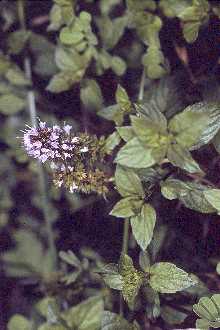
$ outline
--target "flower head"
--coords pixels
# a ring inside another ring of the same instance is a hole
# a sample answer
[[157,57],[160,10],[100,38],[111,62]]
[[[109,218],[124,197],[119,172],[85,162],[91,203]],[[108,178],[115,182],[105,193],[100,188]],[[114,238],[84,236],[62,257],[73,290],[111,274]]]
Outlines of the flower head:
[[43,163],[48,162],[53,173],[54,181],[55,185],[59,187],[64,186],[72,193],[78,191],[89,193],[93,191],[103,195],[108,191],[107,186],[107,178],[103,171],[99,170],[97,167],[99,162],[102,162],[104,158],[103,140],[99,140],[96,136],[83,133],[75,134],[71,131],[73,126],[67,125],[61,127],[57,125],[50,127],[44,122],[40,122],[37,128],[28,127],[24,133],[23,139],[23,143],[28,155],[38,160]]

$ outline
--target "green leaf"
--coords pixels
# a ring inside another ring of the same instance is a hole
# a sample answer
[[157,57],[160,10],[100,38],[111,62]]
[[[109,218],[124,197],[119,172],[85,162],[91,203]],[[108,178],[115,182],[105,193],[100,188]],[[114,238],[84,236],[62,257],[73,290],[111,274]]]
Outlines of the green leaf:
[[24,73],[19,69],[15,67],[16,68],[11,67],[7,72],[5,76],[11,84],[13,84],[19,86],[27,86],[31,84],[29,80],[26,78]]
[[162,160],[165,157],[167,150],[169,142],[169,138],[166,131],[161,129],[159,125],[153,122],[145,117],[141,116],[140,117],[134,116],[130,116],[132,125],[132,127],[137,136],[141,141],[147,148],[151,149],[153,158],[158,162]]
[[66,321],[71,329],[77,328],[79,330],[99,330],[101,325],[101,319],[103,311],[103,307],[104,307],[102,298],[99,296],[94,296],[71,308],[63,313],[63,317]]
[[83,33],[79,31],[74,31],[74,29],[70,29],[69,27],[65,27],[61,29],[59,37],[61,42],[62,43],[68,45],[74,45],[78,43],[84,39],[84,33]]
[[149,167],[155,164],[155,159],[154,159],[152,150],[148,148],[145,148],[141,143],[138,138],[135,137],[127,142],[124,147],[121,148],[116,157],[115,162],[121,165],[133,168],[144,168]]
[[210,189],[209,187],[193,182],[183,182],[177,179],[169,178],[165,182],[161,182],[161,191],[164,197],[171,200],[177,198],[187,207],[193,210],[198,211],[204,213],[211,213],[216,212],[216,209],[209,203],[205,197],[204,192]]
[[165,141],[166,139],[166,129],[161,128],[158,124],[154,122],[150,119],[146,118],[147,117],[142,115],[138,117],[136,116],[130,116],[133,130],[142,142],[144,142],[147,146],[152,147],[154,147],[154,145],[162,144],[164,139]]
[[110,13],[114,6],[120,4],[121,2],[121,0],[101,0],[100,3],[100,8],[102,15],[106,15]]
[[120,108],[116,103],[115,105],[109,106],[105,108],[98,112],[98,115],[108,120],[114,121],[116,124],[117,125],[121,125],[123,122],[124,115]]
[[46,275],[52,271],[51,266],[48,262],[48,258],[44,258],[47,256],[43,251],[43,247],[40,242],[32,232],[20,229],[14,235],[17,245],[16,249],[3,253],[2,259],[6,264],[6,271],[9,276],[22,277],[27,277],[33,275],[39,276],[41,274],[42,276]]
[[133,130],[131,126],[126,126],[122,127],[116,127],[117,130],[121,138],[126,142],[127,142],[132,139],[132,138],[136,136],[135,135]]
[[104,48],[109,50],[115,47],[118,42],[124,33],[124,31],[128,23],[128,16],[126,15],[124,16],[118,17],[112,20],[107,16],[103,16],[96,19],[96,22],[98,26],[99,30],[99,32],[102,42]]
[[209,324],[210,326],[210,322],[206,320],[202,319],[197,319],[196,322],[196,329],[204,330],[208,330],[210,329]]
[[[220,294],[214,294],[213,296],[209,298],[207,297],[203,297],[199,300],[198,304],[194,304],[193,307],[193,311],[201,318],[209,322],[210,327],[219,328],[220,326]],[[204,323],[207,324],[208,326],[208,323]]]
[[142,206],[141,213],[138,215],[134,216],[130,219],[132,230],[132,232],[138,244],[141,248],[142,250],[146,250],[153,236],[153,231],[155,226],[156,220],[156,213],[153,207],[149,204],[145,204]]
[[132,216],[134,216],[140,212],[143,201],[141,200],[134,197],[126,197],[122,199],[118,202],[116,204],[112,210],[110,214],[110,215],[123,218],[128,218]]
[[199,29],[202,24],[206,22],[209,17],[209,11],[210,7],[208,1],[206,0],[194,0],[191,6],[187,7],[181,12],[179,12],[177,16],[182,20],[184,24],[183,29],[183,33],[185,38],[187,42],[194,42],[196,39],[198,35]]
[[218,212],[219,215],[220,213],[220,190],[218,189],[210,189],[205,191],[204,190],[204,195],[206,199]]
[[162,51],[157,47],[153,46],[149,46],[149,47],[146,54],[142,56],[142,63],[146,68],[146,72],[147,76],[151,79],[158,79],[165,75],[167,73],[167,69],[165,68],[164,61],[164,57]]
[[69,48],[57,47],[55,54],[55,58],[56,64],[60,70],[68,72],[68,71],[75,72],[85,70],[87,66],[90,59],[91,58],[88,59],[85,54],[80,55],[78,52],[71,48]]
[[14,314],[11,318],[9,322],[8,321],[7,329],[10,330],[30,330],[31,326],[31,323],[23,316],[19,314]]
[[127,5],[129,10],[134,12],[139,11],[152,11],[156,10],[156,5],[154,0],[127,0]]
[[84,79],[80,91],[80,97],[83,104],[86,108],[97,111],[101,109],[103,105],[103,98],[101,90],[98,84],[95,80],[91,79]]
[[160,44],[159,33],[162,26],[162,22],[159,16],[150,13],[145,11],[145,6],[142,5],[138,6],[132,1],[128,1],[128,7],[131,12],[133,21],[138,35],[141,40],[148,46],[147,53],[143,56],[142,61],[143,64],[146,68],[147,75],[152,79],[157,79],[166,73],[164,66],[164,58],[163,54],[160,49]]
[[142,198],[145,196],[141,181],[136,173],[130,169],[117,165],[115,175],[115,181],[118,192],[124,197],[133,196],[138,196]]
[[149,272],[150,264],[150,259],[149,255],[147,251],[140,251],[139,256],[139,264],[142,270],[147,273]]
[[185,148],[189,148],[198,142],[208,124],[209,116],[206,112],[202,112],[198,113],[191,109],[195,109],[195,105],[193,106],[188,106],[184,111],[179,114],[175,115],[170,121],[168,127],[170,131],[173,135],[178,144]]
[[174,293],[178,291],[181,291],[191,286],[196,284],[185,271],[177,267],[173,264],[168,262],[161,262],[154,264],[150,269],[150,278],[149,283],[150,285],[155,291],[163,293]]
[[161,309],[161,316],[165,322],[167,322],[169,324],[180,324],[184,321],[187,316],[188,315],[175,309],[171,307],[167,306],[163,306]]
[[33,67],[34,72],[35,72],[40,75],[45,76],[51,77],[52,76],[58,72],[58,69],[55,63],[54,53],[56,48],[54,44],[41,35],[34,33],[32,33],[29,42],[31,51],[32,51],[35,61],[35,63]]
[[34,72],[39,75],[43,76],[50,77],[57,73],[58,70],[54,59],[54,53],[49,50],[43,53],[39,54],[37,54],[36,61],[33,68]]
[[62,15],[62,11],[61,7],[55,4],[54,4],[51,9],[49,15],[50,24],[49,25],[47,28],[47,31],[55,31],[59,30],[63,22]]
[[163,113],[160,110],[159,104],[157,104],[154,102],[146,102],[142,104],[136,104],[135,107],[136,111],[148,118],[148,120],[152,121],[155,126],[159,128],[157,129],[165,133],[167,130],[167,120]]
[[189,151],[180,145],[178,144],[171,144],[169,148],[168,147],[167,157],[172,164],[190,173],[199,173],[203,174],[203,172],[200,168],[198,164],[192,157]]
[[120,135],[119,135],[117,131],[114,132],[110,135],[108,137],[105,142],[105,144],[104,148],[107,154],[111,155],[116,146],[118,146],[121,141]]
[[22,51],[31,35],[31,31],[23,30],[17,30],[17,31],[10,33],[7,41],[9,54],[13,54],[17,55],[18,54]]
[[67,71],[63,71],[53,76],[48,85],[46,89],[51,92],[55,93],[59,93],[64,91],[69,90],[74,83],[79,82],[82,77],[84,73],[84,70],[80,70],[75,72]]
[[166,16],[171,18],[176,17],[187,8],[190,6],[191,2],[190,0],[177,0],[179,1],[173,0],[160,0],[159,7],[163,12],[165,15]]
[[38,313],[46,319],[48,319],[48,311],[51,305],[57,312],[57,308],[58,309],[56,298],[47,296],[47,297],[42,298],[41,300],[36,303],[35,307]]
[[183,35],[185,39],[188,43],[193,43],[197,39],[199,32],[199,31],[201,24],[200,22],[186,22],[183,26]]
[[220,263],[219,261],[216,267],[216,271],[220,276]]
[[151,14],[151,13],[143,11],[139,11],[135,13],[134,14],[134,21],[136,25],[136,29],[138,34],[140,38],[145,44],[150,46],[151,47],[160,47],[159,37],[159,33],[162,26],[162,21],[159,16]]
[[116,101],[120,108],[123,112],[124,113],[128,113],[132,111],[132,104],[126,91],[121,85],[118,85],[117,88],[115,98],[116,96]]
[[0,95],[0,113],[2,113],[6,115],[12,115],[24,109],[26,105],[26,100],[23,99],[19,97],[14,94],[11,93],[9,94]]
[[77,268],[81,268],[81,263],[77,256],[70,250],[66,251],[68,252],[62,251],[59,252],[59,256],[62,260],[68,264],[73,266]]
[[104,311],[103,313],[101,326],[101,330],[133,330],[138,329],[131,324],[125,319],[121,316],[117,314],[113,313],[109,311]]
[[98,269],[97,273],[101,274],[101,276],[106,284],[111,288],[114,289],[118,290],[122,290],[123,284],[122,277],[119,273],[118,265],[114,264],[105,264],[107,265],[103,265],[102,267]]
[[131,258],[127,255],[122,255],[120,259],[119,268],[119,272],[123,279],[123,284],[122,293],[125,300],[131,308],[133,306],[134,302],[135,299],[143,282],[144,278],[144,273],[136,270],[133,265],[133,262]]
[[121,57],[117,56],[113,56],[111,59],[110,65],[113,71],[116,75],[120,76],[124,75],[124,74],[126,71],[127,67],[126,63]]
[[[149,113],[156,118],[156,115],[160,112],[164,114],[167,118],[171,118],[177,113],[185,109],[186,104],[185,97],[183,91],[182,85],[184,80],[184,75],[178,72],[177,74],[171,76],[167,76],[160,79],[159,82],[155,82],[149,86],[148,90],[145,91],[144,98],[144,107],[147,108],[144,113]],[[160,120],[158,118],[156,121]]]
[[193,145],[191,149],[198,149],[202,146],[210,142],[220,129],[220,107],[218,103],[204,102],[200,102],[188,107],[186,111],[189,111],[194,112],[198,114],[200,113],[204,113],[208,116],[207,123],[204,130],[203,130],[202,134],[196,144]]

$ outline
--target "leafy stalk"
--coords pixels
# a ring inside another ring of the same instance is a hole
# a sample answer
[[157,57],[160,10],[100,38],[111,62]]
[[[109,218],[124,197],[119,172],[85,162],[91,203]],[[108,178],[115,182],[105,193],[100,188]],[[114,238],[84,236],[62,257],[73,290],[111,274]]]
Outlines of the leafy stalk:
[[[125,219],[124,221],[123,234],[123,238],[121,255],[127,254],[128,250],[129,234],[129,229],[130,221],[129,219]],[[140,85],[139,90],[138,100],[141,101],[143,100],[144,93],[145,77],[146,73],[145,72],[145,68],[144,66],[142,73]],[[124,302],[122,294],[122,292],[120,292],[120,315],[123,316],[123,312]]]
[[[123,235],[122,248],[121,255],[127,254],[128,250],[129,232],[129,226],[130,222],[129,219],[124,219]],[[123,316],[124,302],[122,291],[120,293],[120,302],[119,300],[120,308],[120,315]]]
[[[54,240],[51,217],[50,218],[49,200],[48,196],[46,179],[44,170],[41,164],[38,164],[38,172],[40,184],[40,188],[42,200],[42,206],[45,222],[48,239],[48,245],[51,257],[53,261],[53,268],[56,269],[57,257],[56,248]],[[33,127],[37,127],[37,115],[35,95],[33,89],[28,91],[27,96],[29,113],[31,121]],[[18,15],[20,24],[23,30],[26,30],[25,13],[25,0],[18,0],[17,5]],[[30,59],[25,55],[24,62],[24,68],[26,77],[32,82],[32,76]]]

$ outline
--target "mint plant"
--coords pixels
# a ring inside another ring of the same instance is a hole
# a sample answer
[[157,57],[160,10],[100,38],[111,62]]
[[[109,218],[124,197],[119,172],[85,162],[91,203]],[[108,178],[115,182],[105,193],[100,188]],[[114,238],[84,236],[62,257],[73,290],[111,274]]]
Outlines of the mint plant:
[[6,310],[4,326],[9,330],[122,330],[195,328],[207,330],[220,327],[219,271],[218,222],[220,211],[219,156],[220,119],[218,34],[220,11],[219,2],[204,0],[98,0],[54,0],[50,2],[19,0],[13,2],[5,0],[0,3],[1,30],[2,34],[0,57],[0,111],[1,121],[0,140],[2,147],[0,177],[1,182],[0,221],[3,246],[1,258],[3,277],[29,293],[19,299],[29,303]]

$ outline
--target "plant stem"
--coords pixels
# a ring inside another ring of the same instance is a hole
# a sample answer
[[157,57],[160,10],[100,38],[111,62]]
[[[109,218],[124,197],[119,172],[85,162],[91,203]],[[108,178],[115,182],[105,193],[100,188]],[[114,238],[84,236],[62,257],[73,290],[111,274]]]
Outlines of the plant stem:
[[[42,200],[42,206],[44,218],[45,220],[46,230],[48,238],[48,246],[53,262],[53,269],[56,270],[57,258],[56,247],[55,245],[51,219],[50,215],[49,200],[48,196],[46,179],[44,170],[41,164],[38,164],[38,171],[40,187],[41,194]],[[37,115],[35,95],[33,90],[29,90],[27,94],[29,113],[31,121],[33,127],[37,127]],[[20,23],[22,29],[26,30],[25,15],[24,7],[25,3],[25,0],[19,0],[17,4],[18,15]],[[32,76],[30,59],[26,56],[24,60],[24,68],[26,77],[32,82]]]
[[146,76],[145,72],[145,68],[144,66],[142,73],[140,85],[138,99],[140,101],[144,100],[143,99],[144,94],[145,78],[145,74]]
[[25,13],[24,7],[25,5],[25,0],[18,0],[17,5],[17,10],[18,14],[19,22],[23,30],[26,30],[26,26]]
[[[130,221],[129,219],[125,219],[124,222],[123,233],[123,237],[122,248],[121,255],[127,254],[128,252],[129,233],[129,227]],[[124,302],[123,296],[121,291],[120,293],[120,297],[119,304],[120,314],[123,318]]]
[[124,221],[123,234],[122,250],[121,254],[127,254],[128,252],[128,248],[129,232],[129,223],[130,225],[129,219],[125,219]]

